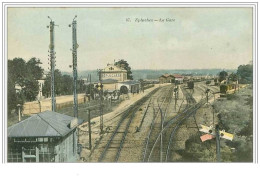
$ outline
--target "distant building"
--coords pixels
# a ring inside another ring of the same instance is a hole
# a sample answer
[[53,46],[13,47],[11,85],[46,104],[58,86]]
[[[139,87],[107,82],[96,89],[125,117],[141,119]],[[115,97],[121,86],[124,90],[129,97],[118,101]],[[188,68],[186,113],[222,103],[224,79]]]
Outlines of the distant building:
[[165,83],[166,83],[166,77],[163,75],[159,77],[159,83],[162,83],[160,84]]
[[34,115],[8,128],[8,162],[75,162],[78,158],[78,143],[77,126],[83,123],[83,120],[55,112],[50,111],[47,111]]
[[20,93],[22,89],[22,87],[18,84],[16,82],[15,87],[15,89],[16,93]]
[[43,90],[44,83],[46,79],[48,72],[44,72],[42,78],[40,80],[36,80],[38,81],[39,89],[38,94],[36,98],[38,99],[36,100],[42,100],[44,97],[42,92]]
[[43,79],[41,80],[37,80],[39,85],[39,89],[37,97],[38,100],[41,100],[43,96],[42,92],[44,83],[46,81]]
[[174,80],[174,76],[170,74],[165,74],[159,77],[159,83],[162,83],[160,84],[165,83],[170,83]]
[[179,74],[173,74],[174,80],[180,82],[178,83],[183,83],[184,78],[185,77]]
[[127,72],[126,70],[116,66],[112,64],[107,64],[107,68],[106,66],[105,68],[101,70],[101,80],[113,79],[119,81],[117,82],[121,82],[127,80]]

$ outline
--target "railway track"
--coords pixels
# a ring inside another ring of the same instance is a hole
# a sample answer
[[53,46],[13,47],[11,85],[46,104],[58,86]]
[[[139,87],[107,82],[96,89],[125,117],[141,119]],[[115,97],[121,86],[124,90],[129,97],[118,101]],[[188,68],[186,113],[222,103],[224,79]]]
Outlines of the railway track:
[[[174,120],[175,124],[171,122],[167,122],[169,123],[164,127],[167,128],[172,128],[170,134],[170,135],[167,146],[165,158],[165,162],[168,162],[172,157],[173,139],[176,133],[176,132],[183,123],[190,117],[196,113],[196,112],[206,101],[204,103],[204,100],[201,100],[201,101],[193,106],[186,110],[185,111],[178,119]],[[174,127],[172,126],[175,125]]]
[[[98,159],[99,162],[117,162],[119,161],[121,152],[124,146],[124,145],[128,131],[131,126],[133,120],[137,114],[137,112],[142,105],[158,91],[156,90],[151,93],[145,97],[141,99],[134,104],[127,110],[123,113],[115,128],[112,132],[109,138],[109,139],[103,149],[101,154]],[[141,129],[142,123],[151,102],[151,99],[148,103],[147,108],[142,119],[138,128]]]
[[[157,136],[153,136],[153,142],[147,146],[149,146],[149,153],[145,156],[149,156],[145,159],[143,159],[143,161],[152,162],[159,162],[167,161],[171,158],[173,141],[174,136],[179,127],[183,124],[183,122],[196,112],[196,110],[200,108],[205,102],[205,98],[198,103],[197,104],[195,100],[192,96],[192,92],[187,91],[184,87],[181,87],[183,93],[186,98],[186,105],[184,108],[181,112],[171,119],[162,123],[163,126],[160,132],[155,135]],[[163,135],[163,141],[162,139],[161,135],[162,137]]]
[[[174,148],[174,137],[178,128],[202,106],[206,101],[205,97],[201,97],[201,99],[198,103],[193,97],[194,90],[188,90],[183,86],[180,87],[183,94],[183,98],[176,116],[171,118],[166,114],[172,105],[173,89],[173,85],[169,86],[160,89],[141,99],[131,106],[125,112],[121,113],[121,116],[114,129],[102,142],[104,145],[99,147],[100,151],[98,157],[98,162],[118,162],[123,161],[128,151],[123,149],[134,148],[132,144],[128,142],[132,139],[128,137],[129,128],[137,127],[137,132],[145,132],[146,138],[144,137],[140,138],[140,142],[144,143],[142,155],[139,160],[143,162],[158,162],[171,161]],[[143,122],[147,115],[148,111],[148,115],[154,117],[149,117],[150,123],[149,129],[146,121],[146,126],[144,130],[142,128]],[[139,108],[145,105],[147,103],[142,117],[137,117]],[[127,140],[127,144],[124,148],[124,145]],[[122,150],[124,151],[121,158]],[[131,134],[133,133],[133,128]]]
[[[189,109],[185,110],[183,115],[180,116],[178,122],[176,118],[176,120],[172,120],[172,123],[170,122],[167,124],[165,128],[170,128],[172,124],[174,124],[175,121],[175,125],[171,132],[167,149],[166,155],[165,162],[168,162],[172,160],[173,144],[173,139],[176,132],[186,119],[187,119],[193,115],[197,113],[195,112],[200,108],[206,103],[207,103],[206,97],[203,98],[203,95],[201,99],[198,103],[196,103]],[[205,86],[202,90],[205,90],[209,87]],[[213,94],[209,94],[209,98],[213,96]],[[213,92],[215,92],[214,90]]]
[[[155,138],[160,131],[163,130],[163,124],[166,118],[168,108],[172,99],[173,91],[173,87],[172,85],[170,89],[164,93],[165,95],[158,96],[154,102],[153,106],[154,114],[152,122],[145,142],[145,146],[142,159],[143,162],[149,161],[149,156],[151,148],[151,145],[155,139]],[[161,141],[158,152],[159,154],[155,161],[160,161],[163,159],[161,159],[163,151],[162,152],[163,140],[164,135],[160,135],[160,141]]]

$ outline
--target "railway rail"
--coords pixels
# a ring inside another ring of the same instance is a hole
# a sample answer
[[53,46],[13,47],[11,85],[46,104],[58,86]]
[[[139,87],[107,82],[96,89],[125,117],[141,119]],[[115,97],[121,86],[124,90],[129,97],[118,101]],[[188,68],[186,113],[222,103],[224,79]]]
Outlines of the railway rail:
[[[149,152],[150,154],[151,145],[155,139],[154,137],[163,129],[163,124],[166,118],[168,108],[172,99],[173,91],[173,85],[165,94],[164,96],[158,96],[154,102],[153,106],[154,114],[152,122],[145,142],[145,146],[142,159],[143,162],[147,161],[149,157],[148,156]],[[163,135],[160,135],[161,144],[160,147],[160,154],[164,152],[162,152]]]
[[[132,121],[136,115],[140,107],[152,96],[158,91],[156,90],[151,93],[145,97],[141,99],[131,106],[130,107],[127,111],[123,113],[116,127],[112,133],[100,156],[99,155],[98,161],[100,162],[104,161],[109,162],[115,162],[119,161],[120,155],[124,145],[129,128],[131,125]],[[146,115],[147,110],[151,101],[149,101],[147,106],[148,106],[145,112],[141,122],[139,126],[139,130],[141,128],[143,120]]]
[[[183,122],[196,112],[196,110],[200,108],[205,102],[205,99],[200,100],[198,104],[192,96],[192,94],[183,87],[181,87],[182,91],[186,98],[186,105],[183,111],[182,111],[174,117],[168,121],[167,122],[163,122],[163,127],[161,131],[155,136],[154,135],[155,141],[154,139],[153,143],[148,145],[150,147],[149,154],[146,154],[147,158],[142,160],[144,161],[151,162],[158,162],[160,158],[161,163],[163,161],[168,161],[172,151],[171,150],[172,145],[174,136],[179,127],[181,126]],[[161,136],[164,136],[163,139],[163,142]]]
[[[167,162],[172,160],[173,148],[174,144],[173,140],[176,132],[187,119],[196,113],[196,111],[207,101],[204,94],[198,102],[193,98],[194,90],[189,90],[182,86],[180,88],[183,94],[183,98],[177,112],[175,111],[178,114],[173,117],[168,116],[169,107],[172,107],[173,89],[173,85],[168,85],[170,86],[162,87],[141,99],[131,106],[124,112],[121,113],[121,116],[115,128],[104,140],[106,144],[100,147],[98,162],[117,162],[124,159],[125,155],[120,156],[126,140],[128,141],[127,144],[129,146],[131,138],[127,137],[129,132],[129,128],[133,128],[135,122],[136,132],[144,132],[147,138],[142,137],[139,141],[143,141],[143,151],[139,161],[146,162]],[[140,107],[145,105],[147,102],[143,115],[139,119],[135,118],[138,114]],[[142,129],[143,122],[147,116],[147,111],[149,116],[149,121],[146,125],[145,130]],[[198,89],[203,91],[203,86]],[[149,122],[150,123],[149,129],[147,126]],[[136,126],[137,121],[139,126]],[[127,152],[124,149],[124,154]],[[133,129],[131,133],[134,133]]]

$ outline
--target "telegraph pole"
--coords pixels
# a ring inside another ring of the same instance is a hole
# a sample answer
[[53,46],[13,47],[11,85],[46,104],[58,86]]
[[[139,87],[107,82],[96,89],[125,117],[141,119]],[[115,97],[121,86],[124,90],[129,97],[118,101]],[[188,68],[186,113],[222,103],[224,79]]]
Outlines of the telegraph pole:
[[55,77],[55,64],[56,52],[54,50],[54,26],[56,26],[50,17],[48,15],[48,17],[51,21],[49,26],[46,27],[49,28],[50,28],[50,40],[49,51],[50,63],[49,61],[51,68],[51,90],[52,106],[52,111],[56,112],[56,106],[55,89],[54,79]]
[[[163,133],[161,133],[160,142],[161,140],[160,149],[160,162],[162,162],[163,150]],[[161,121],[161,132],[163,129],[163,115],[162,110],[160,107]]]
[[75,20],[77,16],[75,16],[73,20],[72,24],[69,25],[70,28],[72,25],[72,51],[73,69],[73,87],[74,105],[74,117],[78,117],[78,104],[77,87],[77,50],[78,46],[77,41],[77,21]]
[[99,79],[98,90],[99,88],[100,103],[100,130],[102,134],[103,132],[103,88],[101,74],[101,70],[98,70]]
[[220,140],[219,129],[219,125],[216,125],[215,129],[216,131],[216,148],[217,162],[220,162],[221,161],[220,150]]
[[206,93],[206,94],[207,104],[208,102],[208,94],[210,90],[211,89],[207,89],[205,93]]
[[91,100],[91,94],[92,92],[91,87],[92,89],[91,80],[91,73],[89,76],[90,80],[89,85],[89,93],[90,97],[89,95],[90,99],[89,97],[89,103]]
[[175,98],[175,111],[176,111],[177,97],[177,92],[178,88],[176,87],[174,88]]
[[90,113],[91,111],[89,108],[88,113],[88,119],[89,133],[89,149],[91,150],[92,149],[91,136],[91,120],[90,115],[91,117]]
[[238,90],[239,92],[239,75],[237,78],[237,82]]

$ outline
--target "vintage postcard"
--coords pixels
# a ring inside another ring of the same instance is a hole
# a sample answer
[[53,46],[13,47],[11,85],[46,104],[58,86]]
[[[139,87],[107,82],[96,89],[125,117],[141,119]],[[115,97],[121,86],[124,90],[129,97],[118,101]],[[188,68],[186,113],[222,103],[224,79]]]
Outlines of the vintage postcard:
[[4,60],[6,76],[6,122],[3,126],[5,134],[3,160],[8,163],[50,162],[89,163],[95,162],[148,163],[156,162],[160,163],[243,162],[257,162],[255,109],[256,71],[256,4],[240,4],[202,5],[176,4],[166,5],[132,4],[128,5],[118,4],[103,5],[89,4],[53,4],[48,5],[35,3],[22,5],[6,4],[4,8],[5,53]]

